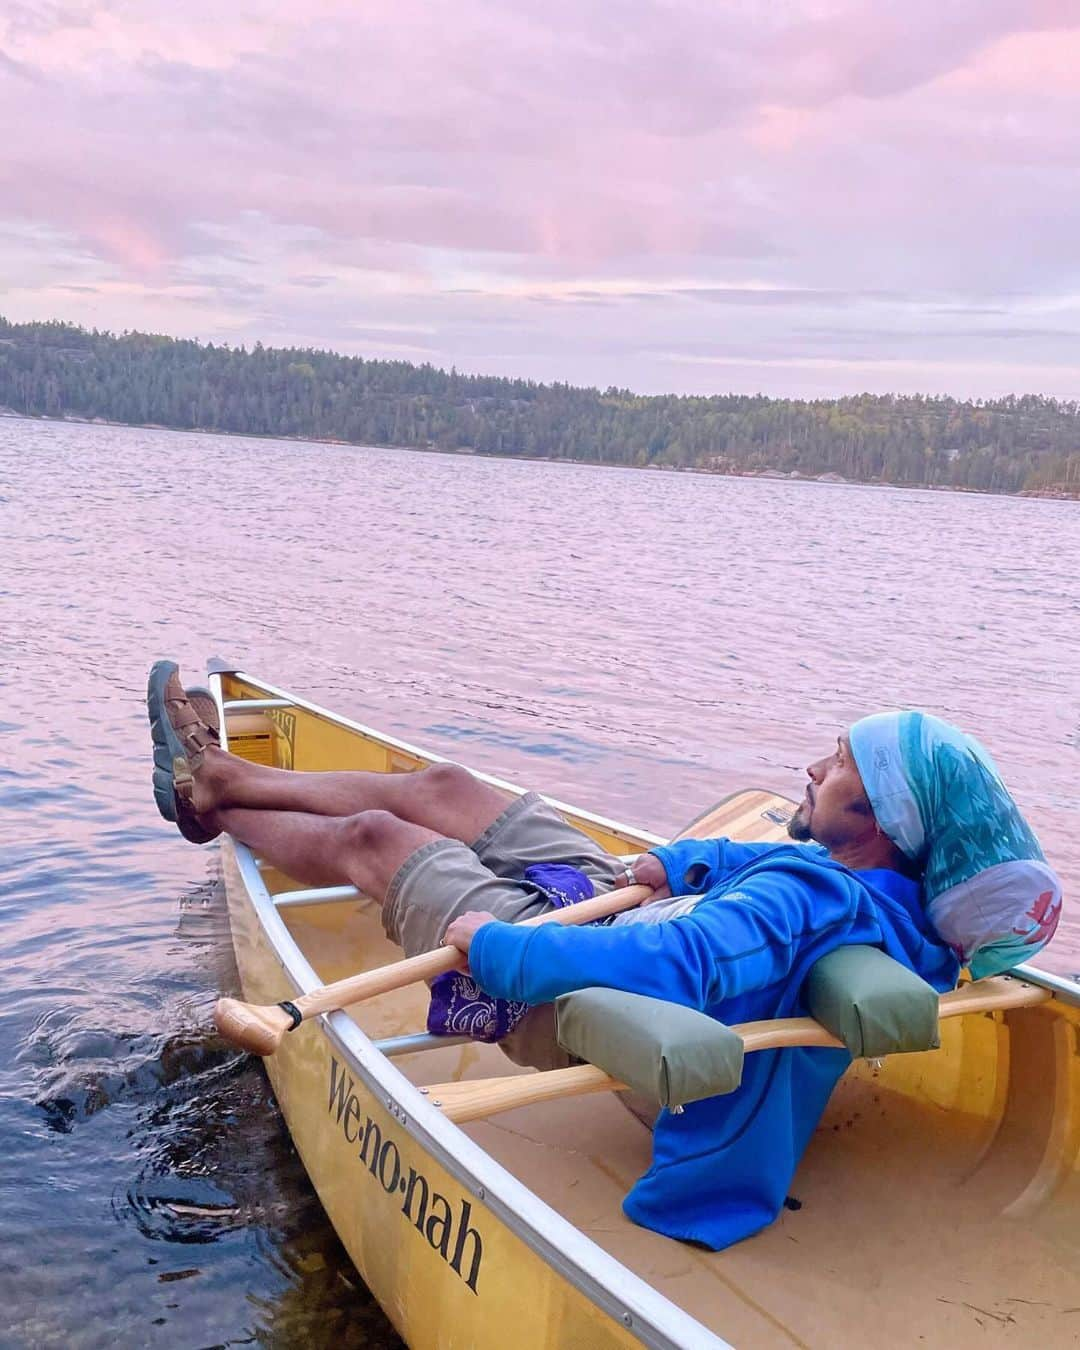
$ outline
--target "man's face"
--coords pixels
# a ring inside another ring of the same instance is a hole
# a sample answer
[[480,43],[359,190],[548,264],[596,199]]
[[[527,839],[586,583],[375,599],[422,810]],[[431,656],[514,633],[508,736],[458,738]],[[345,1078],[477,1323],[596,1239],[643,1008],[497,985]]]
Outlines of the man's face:
[[840,736],[834,753],[808,766],[807,771],[810,780],[804,798],[788,826],[788,834],[797,841],[815,840],[831,850],[875,832],[876,823],[846,736]]

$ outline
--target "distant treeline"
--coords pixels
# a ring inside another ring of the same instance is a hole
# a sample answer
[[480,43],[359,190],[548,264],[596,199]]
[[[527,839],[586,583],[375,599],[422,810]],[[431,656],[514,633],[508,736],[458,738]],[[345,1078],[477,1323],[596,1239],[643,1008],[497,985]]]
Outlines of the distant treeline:
[[1080,405],[1029,394],[980,403],[919,396],[860,396],[811,402],[753,396],[640,396],[623,389],[595,389],[462,374],[396,361],[368,360],[308,349],[237,348],[137,333],[118,336],[55,322],[15,325],[0,318],[0,405],[29,415],[66,416],[222,432],[338,440],[352,443],[445,449],[645,466],[694,467],[728,473],[775,471],[815,476],[832,472],[852,480],[947,486],[996,491],[1055,490],[1080,494]]

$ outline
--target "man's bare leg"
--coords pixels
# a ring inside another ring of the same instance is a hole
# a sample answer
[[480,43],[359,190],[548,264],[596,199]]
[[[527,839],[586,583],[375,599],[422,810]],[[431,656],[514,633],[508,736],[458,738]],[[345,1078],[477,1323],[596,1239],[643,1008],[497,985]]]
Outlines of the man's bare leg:
[[200,817],[206,824],[214,823],[250,847],[259,857],[299,881],[314,886],[353,884],[362,892],[382,902],[392,878],[409,856],[422,846],[444,836],[381,811],[368,811],[344,818],[293,811],[225,808],[212,817]]
[[297,812],[330,817],[348,817],[371,811],[389,812],[402,821],[421,826],[439,835],[472,844],[504,810],[511,798],[502,791],[485,784],[459,765],[439,764],[414,773],[396,774],[355,771],[331,772],[299,772],[252,764],[213,746],[205,751],[201,764],[194,773],[193,807],[200,816],[233,808],[281,812]]

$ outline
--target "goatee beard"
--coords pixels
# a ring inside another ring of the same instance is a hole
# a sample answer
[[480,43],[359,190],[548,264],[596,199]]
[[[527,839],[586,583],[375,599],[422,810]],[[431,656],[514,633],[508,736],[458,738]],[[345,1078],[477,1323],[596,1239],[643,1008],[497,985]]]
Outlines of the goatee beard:
[[804,814],[801,806],[788,823],[787,832],[790,838],[797,842],[809,842],[813,839],[808,812]]

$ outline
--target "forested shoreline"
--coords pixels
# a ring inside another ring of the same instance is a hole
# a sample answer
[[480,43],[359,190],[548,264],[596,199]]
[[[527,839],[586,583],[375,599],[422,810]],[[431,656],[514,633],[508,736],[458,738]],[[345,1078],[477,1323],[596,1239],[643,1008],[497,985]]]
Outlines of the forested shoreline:
[[213,432],[287,437],[661,468],[689,468],[729,474],[771,473],[1010,493],[1023,491],[1080,496],[1080,405],[1032,394],[965,403],[948,397],[862,395],[831,400],[798,401],[754,395],[656,396],[458,373],[400,361],[371,360],[318,350],[233,347],[138,333],[115,335],[57,322],[13,324],[0,317],[0,407],[27,416],[69,417]]

